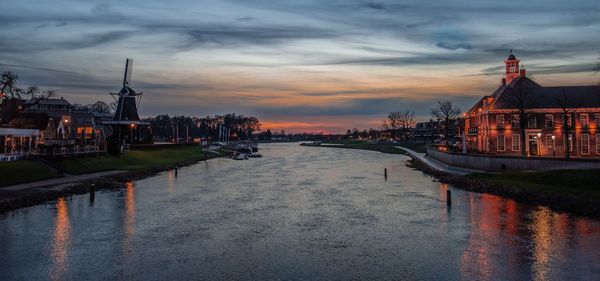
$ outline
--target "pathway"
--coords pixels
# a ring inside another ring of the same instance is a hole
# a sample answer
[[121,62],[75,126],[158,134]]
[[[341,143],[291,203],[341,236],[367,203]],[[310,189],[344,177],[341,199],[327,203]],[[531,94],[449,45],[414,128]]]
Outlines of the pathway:
[[451,166],[436,160],[428,157],[425,153],[416,152],[408,148],[400,146],[395,147],[405,150],[411,158],[416,159],[424,163],[433,169],[441,172],[456,175],[462,176],[474,173],[485,173],[484,171],[464,168],[457,167]]
[[65,184],[77,182],[107,176],[123,173],[125,171],[117,170],[113,170],[111,171],[107,171],[91,173],[84,174],[78,175],[67,175],[63,177],[59,178],[38,181],[26,183],[0,187],[0,192],[5,191],[10,191],[12,192],[17,191],[21,191],[27,189],[45,187],[50,187]]

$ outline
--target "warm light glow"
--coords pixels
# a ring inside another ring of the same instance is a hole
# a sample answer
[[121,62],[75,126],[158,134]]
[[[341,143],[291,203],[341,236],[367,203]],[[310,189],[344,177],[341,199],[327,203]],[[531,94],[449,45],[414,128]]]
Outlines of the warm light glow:
[[71,228],[67,203],[65,199],[62,197],[57,200],[55,205],[56,209],[56,215],[53,234],[51,251],[51,255],[53,259],[54,266],[50,274],[51,279],[56,280],[60,280],[64,279],[64,275],[67,271],[69,266],[69,261],[68,256],[71,245]]
[[123,227],[124,233],[123,248],[123,252],[126,257],[132,250],[132,243],[135,232],[136,207],[135,196],[135,187],[134,183],[130,181],[126,183],[125,198],[125,204],[123,216]]

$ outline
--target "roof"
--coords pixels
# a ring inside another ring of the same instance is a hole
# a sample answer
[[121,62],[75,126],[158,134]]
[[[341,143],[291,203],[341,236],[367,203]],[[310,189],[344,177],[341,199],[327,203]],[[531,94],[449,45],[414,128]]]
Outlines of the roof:
[[43,113],[38,113],[18,112],[8,123],[8,127],[13,128],[37,129],[45,130],[47,126],[49,118],[47,114]]
[[43,98],[34,98],[27,100],[26,105],[36,104],[55,105],[59,105],[72,106],[72,104],[67,101],[67,100],[63,98],[57,99],[53,99],[47,98],[49,99]]
[[543,87],[526,77],[520,77],[503,89],[501,93],[496,96],[491,108],[498,109],[517,109],[516,100],[518,97],[519,93],[523,93],[523,97],[527,100],[528,108],[534,109],[551,108],[562,108],[563,101],[568,108],[600,108],[600,86],[572,86],[550,87]]

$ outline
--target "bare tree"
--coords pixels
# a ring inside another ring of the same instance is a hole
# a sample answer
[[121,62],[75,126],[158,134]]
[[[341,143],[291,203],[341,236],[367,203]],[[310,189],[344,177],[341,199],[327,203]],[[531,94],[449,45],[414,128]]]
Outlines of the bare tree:
[[557,96],[555,101],[559,106],[561,110],[562,119],[560,124],[564,136],[565,148],[565,158],[569,159],[570,157],[571,145],[570,140],[572,135],[574,136],[575,134],[571,134],[573,130],[574,126],[574,115],[577,109],[581,107],[581,101],[576,101],[571,98],[566,92],[564,88],[563,88],[559,96]]
[[94,103],[86,106],[87,109],[93,112],[102,113],[111,113],[113,112],[112,109],[109,104],[106,103],[102,101],[98,101]]
[[443,138],[447,146],[449,138],[451,122],[458,117],[461,112],[460,108],[454,105],[452,101],[438,101],[435,107],[431,109],[431,115],[435,118],[443,120],[444,123]]
[[387,125],[388,129],[392,132],[392,138],[395,138],[397,129],[399,128],[400,122],[400,113],[398,112],[390,112],[387,117]]
[[399,125],[402,130],[404,134],[405,141],[408,141],[410,130],[414,125],[414,112],[410,110],[409,110],[398,111],[399,115]]
[[1,75],[0,83],[1,87],[0,94],[2,94],[1,98],[5,99],[10,98],[17,98],[19,93],[14,90],[18,89],[16,87],[16,81],[18,80],[18,76],[16,73],[8,72],[3,72]]
[[519,128],[521,153],[523,157],[527,157],[527,151],[525,150],[526,144],[526,126],[531,109],[535,104],[534,100],[530,97],[530,93],[528,90],[528,88],[523,86],[523,83],[520,83],[518,89],[508,88],[510,96],[507,100],[512,106],[515,110],[518,117],[517,123]]

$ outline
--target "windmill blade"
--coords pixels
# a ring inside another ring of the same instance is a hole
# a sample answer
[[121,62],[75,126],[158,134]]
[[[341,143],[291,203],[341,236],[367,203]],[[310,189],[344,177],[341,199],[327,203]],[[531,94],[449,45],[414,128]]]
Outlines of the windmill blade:
[[125,71],[124,75],[123,86],[127,86],[130,85],[132,77],[133,63],[133,59],[129,58],[127,58],[126,61]]

